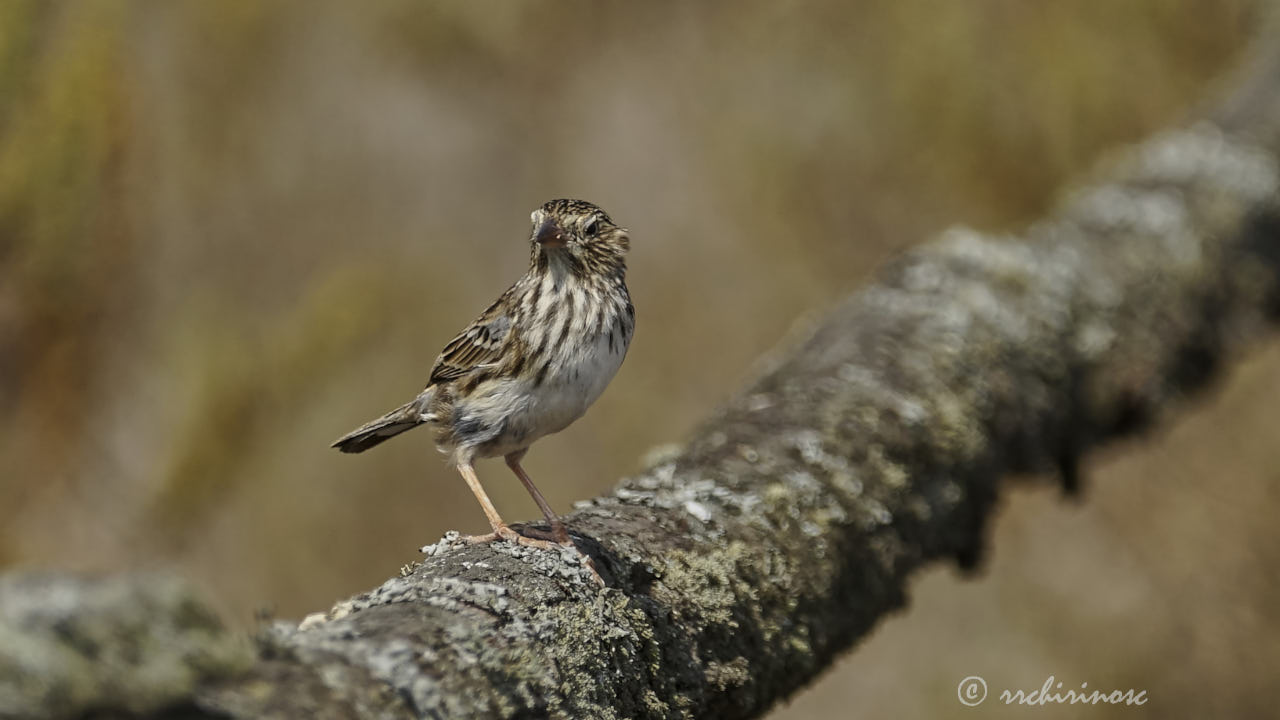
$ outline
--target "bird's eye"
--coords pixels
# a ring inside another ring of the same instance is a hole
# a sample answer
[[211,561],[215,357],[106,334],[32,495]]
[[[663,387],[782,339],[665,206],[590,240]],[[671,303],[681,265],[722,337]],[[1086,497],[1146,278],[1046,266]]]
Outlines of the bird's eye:
[[586,226],[584,229],[584,233],[589,237],[594,237],[597,235],[599,228],[599,224],[597,219],[592,219]]

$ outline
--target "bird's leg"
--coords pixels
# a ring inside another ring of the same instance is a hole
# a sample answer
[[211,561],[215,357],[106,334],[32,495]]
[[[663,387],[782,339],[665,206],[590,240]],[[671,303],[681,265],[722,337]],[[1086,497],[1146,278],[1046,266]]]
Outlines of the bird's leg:
[[522,450],[505,456],[506,463],[516,475],[529,493],[544,515],[551,529],[551,539],[562,545],[571,545],[572,543],[565,526],[535,486],[520,464],[525,452]]
[[482,487],[470,462],[458,464],[458,470],[479,502],[493,530],[490,534],[474,536],[463,536],[463,541],[470,543],[487,543],[502,539],[520,544],[543,548],[553,547],[552,543],[542,540],[524,537],[504,523],[487,494]]
[[[526,451],[522,450],[508,455],[504,457],[508,465],[517,476],[530,494],[543,513],[551,528],[550,538],[560,545],[572,548],[583,558],[585,566],[592,576],[597,584],[604,588],[605,583],[596,568],[593,559],[588,555],[582,552],[572,541],[564,524],[552,509],[549,504],[537,489],[519,463]],[[525,532],[530,532],[526,527]]]
[[522,545],[545,549],[551,549],[560,546],[572,547],[585,558],[584,563],[597,584],[603,587],[605,583],[596,569],[593,561],[574,546],[563,524],[550,508],[519,465],[519,460],[523,453],[508,456],[508,463],[529,491],[552,525],[552,541],[525,536],[504,523],[480,484],[470,463],[460,463],[457,468],[481,505],[491,525],[492,532],[486,535],[464,536],[462,541],[472,544],[490,543],[500,539]]

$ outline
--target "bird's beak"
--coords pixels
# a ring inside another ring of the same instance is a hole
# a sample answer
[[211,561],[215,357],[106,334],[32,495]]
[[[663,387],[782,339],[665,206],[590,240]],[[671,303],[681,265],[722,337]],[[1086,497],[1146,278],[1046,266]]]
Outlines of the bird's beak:
[[564,247],[567,241],[565,234],[556,222],[551,219],[546,219],[536,228],[533,240],[545,249],[550,249]]

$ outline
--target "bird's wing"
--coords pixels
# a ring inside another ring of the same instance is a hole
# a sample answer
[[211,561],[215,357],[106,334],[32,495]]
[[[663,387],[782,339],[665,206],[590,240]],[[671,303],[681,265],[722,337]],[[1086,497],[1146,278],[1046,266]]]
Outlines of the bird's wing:
[[500,359],[502,349],[510,332],[511,319],[508,313],[505,295],[447,344],[436,360],[430,375],[429,385],[454,380],[480,368],[493,365]]

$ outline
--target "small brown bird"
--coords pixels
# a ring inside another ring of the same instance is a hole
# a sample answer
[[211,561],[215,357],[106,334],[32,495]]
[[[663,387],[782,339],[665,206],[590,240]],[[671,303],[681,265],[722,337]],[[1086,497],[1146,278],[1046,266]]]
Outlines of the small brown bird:
[[[634,310],[625,282],[625,256],[629,248],[629,234],[596,205],[579,200],[557,199],[532,212],[531,260],[529,270],[478,318],[446,345],[432,368],[426,388],[411,401],[340,438],[332,445],[346,453],[360,452],[424,423],[436,430],[436,444],[463,477],[481,505],[492,528],[491,534],[466,538],[475,543],[500,539],[541,547],[571,543],[566,528],[519,464],[531,444],[542,437],[562,430],[583,415],[616,374],[627,352],[634,328]],[[522,535],[505,524],[482,488],[472,466],[476,458],[502,456],[547,518],[552,533],[540,537],[527,528]]]

